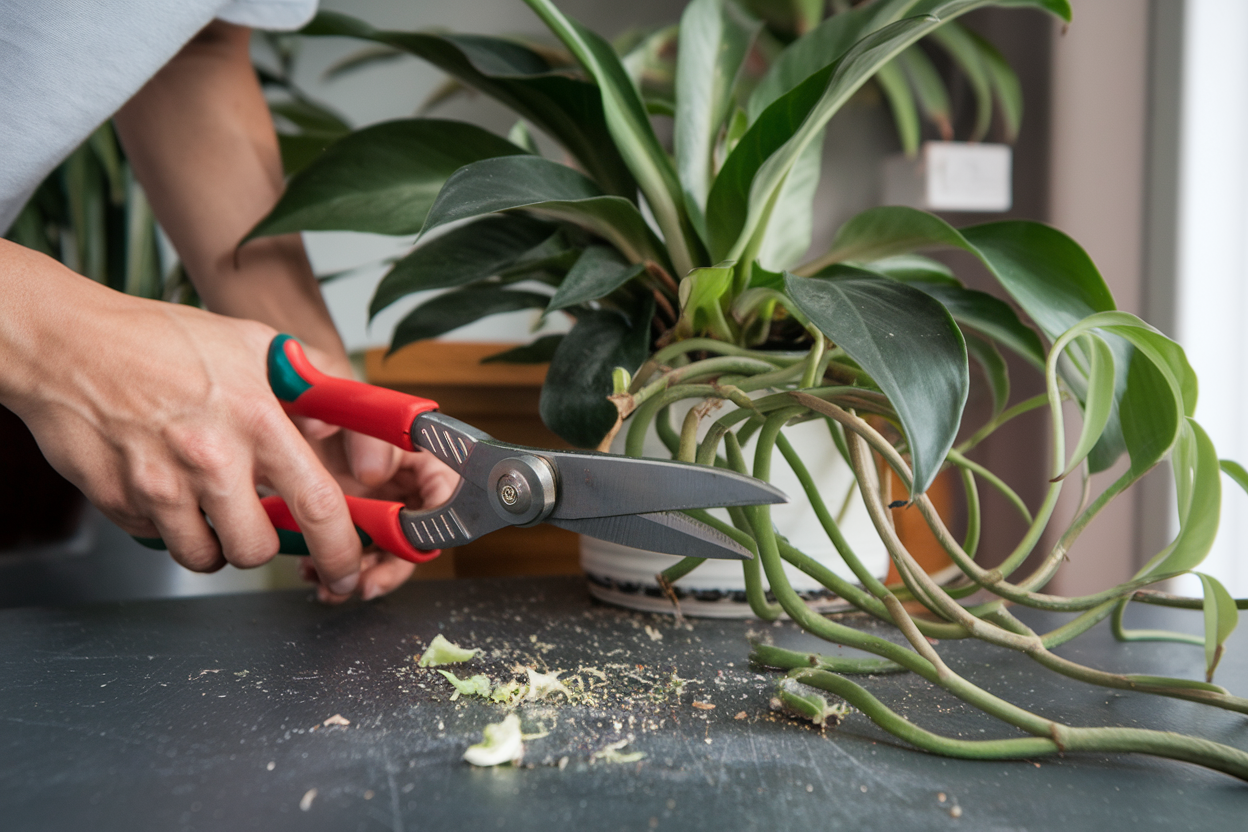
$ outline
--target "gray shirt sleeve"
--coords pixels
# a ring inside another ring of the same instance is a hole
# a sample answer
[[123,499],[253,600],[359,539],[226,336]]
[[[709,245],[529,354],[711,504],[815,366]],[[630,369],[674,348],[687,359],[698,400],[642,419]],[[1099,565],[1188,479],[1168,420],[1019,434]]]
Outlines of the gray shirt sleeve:
[[316,0],[63,0],[56,3],[0,0],[0,234],[8,228],[40,182],[100,124],[109,118],[198,32],[215,18],[256,28],[286,30],[299,28],[316,12]]

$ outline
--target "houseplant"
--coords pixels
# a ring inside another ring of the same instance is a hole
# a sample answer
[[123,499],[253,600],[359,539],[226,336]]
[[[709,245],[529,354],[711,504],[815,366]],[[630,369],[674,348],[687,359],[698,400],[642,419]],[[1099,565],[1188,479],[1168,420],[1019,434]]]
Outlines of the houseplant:
[[[379,31],[346,17],[321,15],[307,33],[354,36],[418,55],[514,109],[524,120],[508,140],[467,124],[418,118],[369,127],[340,139],[292,180],[284,199],[252,235],[343,228],[404,235],[464,222],[419,246],[384,280],[372,305],[378,309],[415,288],[453,288],[414,311],[396,330],[396,346],[502,310],[569,310],[577,321],[567,336],[543,338],[505,357],[551,360],[542,413],[550,426],[578,445],[593,446],[622,429],[634,454],[652,421],[678,458],[769,476],[776,448],[798,473],[828,535],[860,583],[845,580],[798,551],[773,527],[767,506],[732,511],[730,525],[696,512],[758,553],[743,569],[751,607],[764,620],[786,613],[812,634],[877,655],[867,660],[796,654],[756,644],[754,661],[790,671],[776,691],[785,706],[821,724],[836,712],[823,695],[830,691],[909,743],[938,753],[977,758],[1033,757],[1067,750],[1140,751],[1195,762],[1248,779],[1248,753],[1205,740],[1143,729],[1071,727],[1043,718],[980,689],[950,670],[928,638],[975,638],[1026,654],[1042,665],[1079,681],[1248,712],[1248,702],[1211,683],[1240,604],[1207,575],[1204,599],[1173,598],[1148,587],[1198,566],[1216,533],[1222,468],[1244,484],[1244,469],[1220,460],[1194,416],[1197,382],[1179,346],[1131,314],[1119,312],[1093,263],[1072,239],[1042,224],[1012,221],[955,229],[930,214],[895,206],[868,210],[840,226],[829,250],[805,262],[789,235],[809,224],[810,158],[825,125],[856,90],[918,41],[988,0],[877,0],[831,16],[785,46],[751,92],[741,89],[739,71],[757,23],[730,0],[694,0],[683,16],[671,103],[650,102],[650,110],[676,114],[672,156],[657,138],[645,98],[610,44],[562,15],[548,0],[526,0],[576,61],[570,69],[519,43],[491,38]],[[1132,582],[1072,599],[1042,592],[1089,521],[1157,464],[1168,459],[1174,470],[1180,531]],[[1019,414],[1044,407],[1050,412],[1051,483],[1035,515],[1017,500],[1029,529],[997,568],[977,565],[980,483],[1011,493],[999,477],[967,456],[986,436]],[[1130,601],[1204,609],[1206,681],[1108,673],[1055,655],[1051,650],[1109,617],[1119,638],[1191,640],[1180,634],[1126,631],[1121,612]],[[801,420],[822,420],[848,459],[876,529],[903,581],[889,588],[861,566],[783,429]],[[909,670],[1032,736],[977,742],[944,738],[908,723],[848,676]],[[814,614],[790,587],[782,566],[794,564],[858,608],[897,627],[907,647]],[[888,507],[914,503],[963,574],[943,587],[921,570],[894,532]],[[1004,301],[965,288],[947,268],[915,252],[933,248],[961,249],[981,261],[1030,322]],[[968,530],[961,540],[950,533],[924,493],[942,467],[955,469],[966,491]],[[1085,486],[1078,515],[1031,575],[1014,577],[1052,520],[1057,498],[1071,478]],[[1016,353],[1044,375],[1046,393],[1011,405],[1001,347]],[[968,355],[982,365],[997,407],[984,425],[962,425],[970,381]],[[1073,614],[1072,620],[1050,633],[1036,633],[1008,612],[1010,603]],[[578,169],[535,154],[528,124],[558,140]],[[1126,472],[1100,494],[1089,494],[1090,473],[1105,470],[1126,455]],[[998,5],[1031,6],[1070,19],[1066,0],[1011,0]],[[686,398],[722,406],[694,406],[678,425],[665,424],[666,409]],[[1066,401],[1083,416],[1069,450],[1062,416]],[[687,558],[663,574],[670,585],[699,565]],[[879,464],[898,475],[905,493],[892,494]],[[740,449],[754,437],[752,461]]]

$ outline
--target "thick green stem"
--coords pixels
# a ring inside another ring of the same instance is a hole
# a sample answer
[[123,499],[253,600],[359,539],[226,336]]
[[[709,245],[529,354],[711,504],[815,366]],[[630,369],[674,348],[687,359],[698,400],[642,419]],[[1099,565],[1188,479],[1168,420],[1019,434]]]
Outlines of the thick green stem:
[[1054,722],[1049,736],[971,741],[948,738],[923,729],[895,713],[858,684],[824,669],[799,670],[790,677],[841,697],[886,731],[924,750],[946,756],[968,759],[1021,759],[1064,752],[1123,753],[1139,752],[1204,766],[1248,781],[1248,753],[1216,742],[1172,733],[1144,729],[1069,727]]
[[1014,418],[1027,412],[1045,406],[1048,402],[1048,394],[1038,394],[1004,411],[973,434],[966,440],[957,446],[957,450],[964,454],[968,452],[987,438],[1000,427]]
[[861,657],[843,657],[812,653],[803,653],[755,642],[752,647],[749,659],[751,663],[759,666],[785,670],[814,668],[818,668],[839,673],[880,675],[907,671],[904,667],[885,659]]
[[1034,519],[1026,505],[1019,495],[995,474],[983,466],[967,458],[951,448],[947,456],[948,460],[958,468],[977,474],[1000,492],[1019,512],[1026,523],[1031,524]]

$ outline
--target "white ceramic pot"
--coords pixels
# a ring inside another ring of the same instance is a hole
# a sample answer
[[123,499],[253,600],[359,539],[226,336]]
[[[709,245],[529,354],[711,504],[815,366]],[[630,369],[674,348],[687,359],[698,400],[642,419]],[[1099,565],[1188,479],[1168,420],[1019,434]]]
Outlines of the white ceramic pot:
[[[582,536],[579,555],[591,594],[600,600],[626,607],[658,613],[674,613],[674,607],[659,586],[655,575],[679,561],[680,557],[636,549]],[[772,483],[789,494],[790,502],[772,507],[773,522],[793,545],[849,581],[856,580],[825,533],[798,480],[778,450],[772,461]],[[742,564],[729,560],[709,560],[675,584],[682,614],[691,616],[733,618],[753,616],[746,599]],[[785,433],[816,481],[825,502],[834,514],[838,512],[852,483],[852,473],[834,445],[824,420],[814,420],[784,429]],[[883,579],[890,563],[885,547],[878,537],[859,494],[855,491],[840,529],[864,566]],[[787,563],[785,568],[793,588],[818,611],[838,609],[844,603],[814,580]],[[670,456],[652,428],[645,441],[645,455],[659,458]],[[612,445],[612,452],[623,453],[627,423]],[[673,425],[679,425],[692,401],[683,408],[673,406]],[[747,460],[752,460],[753,440],[743,449]],[[703,421],[704,430],[714,421],[714,414]]]

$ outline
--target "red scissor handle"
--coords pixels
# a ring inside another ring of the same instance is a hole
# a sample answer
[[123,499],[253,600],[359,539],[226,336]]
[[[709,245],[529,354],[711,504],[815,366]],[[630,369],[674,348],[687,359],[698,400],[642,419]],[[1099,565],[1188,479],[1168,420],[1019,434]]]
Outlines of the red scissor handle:
[[[374,543],[384,550],[412,563],[424,563],[438,556],[442,550],[423,551],[414,548],[402,532],[399,513],[404,507],[402,503],[347,496],[346,500],[354,523],[364,545]],[[270,520],[278,531],[281,553],[303,555],[310,554],[297,522],[283,499],[279,495],[262,498],[262,503]]]
[[384,440],[405,450],[416,450],[410,433],[412,424],[419,414],[438,409],[435,401],[356,381],[329,376],[316,369],[307,358],[298,341],[287,335],[278,335],[271,343],[268,355],[268,370],[270,385],[288,413],[314,418]]

